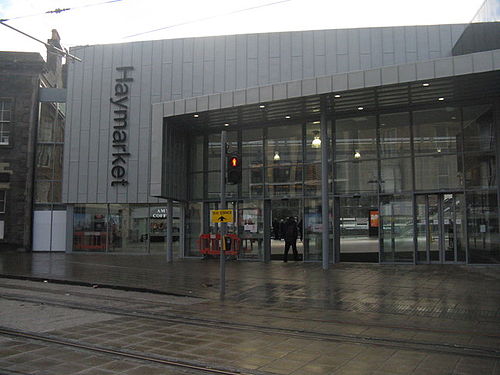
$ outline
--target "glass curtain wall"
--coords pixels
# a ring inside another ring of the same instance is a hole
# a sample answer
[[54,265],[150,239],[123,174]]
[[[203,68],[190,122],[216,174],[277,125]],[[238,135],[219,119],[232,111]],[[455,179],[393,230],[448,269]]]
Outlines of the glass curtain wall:
[[[493,105],[455,106],[443,105],[434,108],[388,112],[335,118],[331,126],[333,145],[331,153],[329,182],[332,204],[338,207],[334,233],[339,235],[338,248],[342,260],[360,253],[359,259],[387,262],[456,262],[485,263],[500,262],[496,138]],[[251,218],[253,211],[265,209],[260,203],[268,199],[272,210],[274,200],[297,199],[303,226],[305,260],[321,260],[321,150],[320,123],[312,120],[283,125],[242,128],[228,133],[231,148],[242,153],[243,179],[241,186],[229,186],[228,197],[234,199],[243,228],[237,230],[249,238],[263,236],[258,223],[256,232],[249,231],[255,218],[260,223],[263,213]],[[186,238],[190,255],[195,256],[196,237],[208,229],[208,202],[217,202],[219,186],[220,132],[196,136],[190,172],[192,183],[190,214],[186,216]],[[428,250],[433,236],[440,243],[436,253]],[[277,235],[271,223],[271,237]],[[249,258],[256,259],[253,249]]]
[[[242,239],[241,259],[264,259],[264,200],[268,199],[276,205],[281,204],[283,199],[290,199],[295,206],[294,213],[301,227],[305,226],[303,211],[307,210],[309,229],[302,240],[307,243],[309,257],[304,260],[316,260],[321,252],[320,234],[321,216],[316,199],[321,195],[321,150],[320,125],[319,121],[302,121],[283,125],[242,128],[236,131],[227,130],[230,151],[240,152],[242,162],[242,182],[240,186],[234,185],[226,185],[229,206],[235,201],[234,208],[237,213],[237,223],[235,228],[229,224],[228,230],[237,232]],[[198,186],[191,186],[189,207],[186,218],[186,235],[187,255],[192,256],[200,256],[197,244],[200,234],[216,232],[218,228],[208,222],[208,211],[218,207],[219,194],[220,144],[220,129],[211,133],[196,136],[192,146],[193,151],[189,174],[191,183]],[[273,234],[273,228],[269,227],[269,233]],[[298,247],[303,246],[299,239]],[[279,245],[279,254],[283,252]]]
[[466,192],[467,233],[469,252],[469,263],[500,263],[500,242],[498,212],[497,177],[496,173],[497,167],[496,150],[496,130],[493,111],[493,107],[489,105],[468,106],[463,109],[464,124],[464,161],[463,178],[465,182]]
[[[496,145],[496,131],[492,104],[462,107],[444,106],[430,109],[337,119],[334,125],[334,191],[339,207],[337,224],[340,237],[340,260],[354,258],[349,244],[356,243],[358,249],[370,239],[370,233],[376,233],[381,262],[414,262],[415,253],[417,262],[466,262],[466,244],[470,263],[500,263],[499,239]],[[370,227],[377,224],[377,229]],[[365,250],[371,246],[364,245]]]
[[65,103],[41,102],[39,109],[39,119],[37,133],[34,191],[34,218],[33,251],[66,251],[66,233],[65,229],[66,213],[66,207],[62,203],[62,185],[63,151],[65,120]]

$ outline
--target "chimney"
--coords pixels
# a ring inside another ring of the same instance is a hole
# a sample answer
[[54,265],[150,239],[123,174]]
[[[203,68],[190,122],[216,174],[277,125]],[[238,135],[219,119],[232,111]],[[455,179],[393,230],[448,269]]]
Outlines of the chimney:
[[[57,87],[62,87],[62,79],[60,83],[60,78],[58,78],[62,76],[62,58],[61,54],[54,51],[49,48],[47,50],[47,67],[49,71],[54,74],[57,79]],[[52,37],[46,42],[49,44],[60,49],[62,49],[60,42],[61,39],[57,30],[53,28],[52,33]]]

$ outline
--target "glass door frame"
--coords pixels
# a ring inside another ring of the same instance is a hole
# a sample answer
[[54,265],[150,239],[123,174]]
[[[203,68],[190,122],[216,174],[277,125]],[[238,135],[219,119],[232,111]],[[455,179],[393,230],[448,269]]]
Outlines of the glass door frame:
[[[455,202],[458,194],[465,200],[465,195],[463,191],[444,192],[440,191],[438,192],[423,192],[415,193],[415,227],[417,230],[415,230],[415,258],[416,264],[466,264],[468,257],[467,240],[464,245],[465,255],[465,261],[458,261],[458,248],[457,241],[458,237],[456,217],[457,215]],[[445,195],[453,195],[453,232],[454,260],[446,260],[446,245],[444,209],[444,199]],[[437,197],[438,218],[438,235],[439,239],[438,248],[439,260],[431,260],[430,238],[429,225],[430,227],[429,198],[428,197],[434,195]],[[417,201],[419,196],[425,197],[425,248],[426,260],[419,260],[418,256],[420,252],[418,245],[418,240],[419,236],[418,231],[417,212]],[[466,232],[466,212],[461,219],[461,224]]]

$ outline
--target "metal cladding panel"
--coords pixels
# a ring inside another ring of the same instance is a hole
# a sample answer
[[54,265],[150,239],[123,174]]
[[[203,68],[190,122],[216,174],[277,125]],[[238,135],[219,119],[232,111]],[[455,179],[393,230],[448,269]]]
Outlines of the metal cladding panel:
[[360,70],[360,34],[359,30],[350,30],[348,34],[348,43],[349,65],[349,71]]
[[246,37],[243,35],[237,35],[236,38],[236,89],[239,89],[247,87],[246,82],[246,72],[247,52],[247,48]]
[[162,193],[162,197],[178,200],[186,200],[188,187],[187,184],[187,170],[188,148],[188,133],[178,126],[169,125],[167,120],[164,125],[163,140]]
[[302,49],[303,67],[302,78],[310,78],[315,76],[314,65],[314,58],[315,54],[314,47],[315,47],[314,42],[314,36],[313,32],[309,31],[302,34]]
[[[81,57],[84,61],[70,63],[68,75],[68,107],[65,143],[63,197],[67,203],[112,203],[116,202],[143,203],[150,201],[152,104],[207,95],[205,99],[192,99],[199,111],[207,110],[215,105],[226,107],[241,102],[237,93],[233,99],[220,93],[236,90],[245,90],[275,84],[268,92],[278,96],[281,87],[294,96],[309,92],[310,86],[301,87],[288,84],[280,86],[276,84],[308,78],[316,79],[323,76],[379,68],[385,65],[406,64],[427,60],[432,56],[449,57],[453,46],[467,25],[440,25],[309,31],[195,38],[80,47],[75,47],[71,52]],[[125,74],[134,81],[126,82],[128,89],[125,102],[126,120],[125,135],[120,135],[115,112],[122,107],[109,101],[121,99],[116,92],[124,73],[117,68],[133,67]],[[123,166],[126,182],[120,184],[117,172],[116,166]],[[426,76],[425,66],[417,64],[416,77]],[[361,76],[350,74],[351,84],[357,86]],[[270,97],[264,89],[256,100],[266,100]],[[387,71],[383,78],[391,80],[394,71]],[[478,70],[489,62],[477,61]],[[114,155],[121,150],[127,156]],[[216,102],[208,98],[218,98]]]
[[282,82],[288,81],[292,79],[292,62],[291,37],[291,33],[281,33],[280,36],[280,80]]
[[270,55],[269,50],[269,34],[259,34],[258,41],[258,81],[259,85],[264,85],[269,83],[269,59]]
[[215,71],[214,82],[214,92],[221,92],[225,91],[225,56],[226,50],[225,45],[225,41],[224,37],[217,37],[215,41],[215,46],[214,67]]

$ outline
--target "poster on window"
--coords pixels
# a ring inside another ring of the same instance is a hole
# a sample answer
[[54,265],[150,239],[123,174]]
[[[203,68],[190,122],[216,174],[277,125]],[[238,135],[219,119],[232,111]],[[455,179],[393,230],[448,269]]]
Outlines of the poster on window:
[[374,210],[370,211],[370,227],[374,228],[378,228],[379,226],[379,211],[377,210]]

